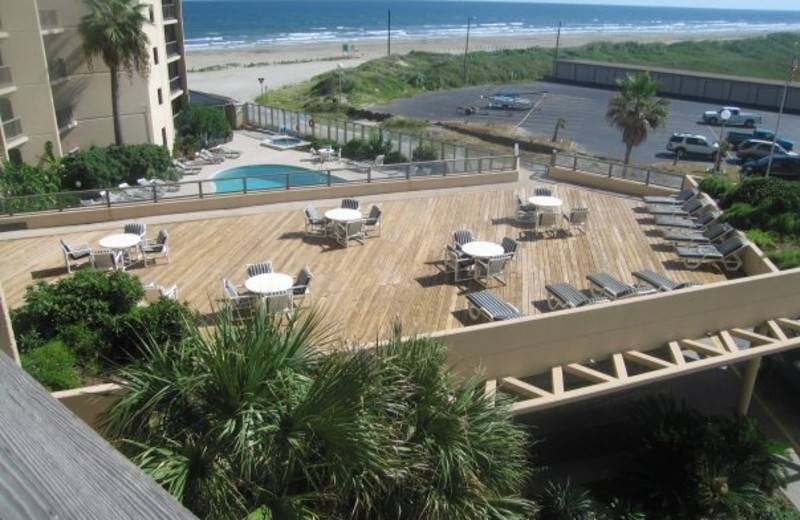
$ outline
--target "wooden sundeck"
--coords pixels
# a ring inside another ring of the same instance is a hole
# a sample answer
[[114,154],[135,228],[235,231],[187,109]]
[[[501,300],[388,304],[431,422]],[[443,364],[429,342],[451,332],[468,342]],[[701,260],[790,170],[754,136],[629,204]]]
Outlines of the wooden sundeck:
[[[479,239],[500,242],[505,235],[517,238],[515,193],[524,189],[504,187],[439,194],[409,194],[404,198],[378,196],[364,199],[365,213],[373,202],[383,207],[382,235],[344,249],[331,240],[304,237],[303,203],[290,210],[262,209],[256,214],[218,217],[164,224],[148,222],[148,236],[154,237],[161,226],[170,230],[171,263],[128,269],[144,281],[168,285],[178,283],[180,298],[202,313],[210,313],[212,302],[222,298],[222,278],[228,278],[240,285],[245,279],[245,264],[271,259],[276,271],[294,275],[306,264],[314,274],[312,289],[314,304],[326,313],[324,320],[334,325],[342,339],[368,341],[387,333],[393,320],[401,320],[405,333],[425,332],[462,327],[469,322],[465,293],[482,288],[475,281],[455,285],[452,276],[440,272],[444,245],[450,243],[452,230],[468,227],[475,231]],[[647,268],[665,274],[678,281],[697,280],[705,284],[724,280],[726,275],[712,268],[689,270],[678,264],[671,248],[664,246],[648,215],[634,210],[642,205],[636,200],[559,184],[557,193],[565,201],[564,208],[588,206],[590,214],[586,235],[560,232],[556,237],[522,240],[505,287],[493,282],[492,291],[527,314],[547,313],[545,284],[566,281],[582,289],[588,288],[587,273],[604,271],[632,283],[631,271]],[[0,276],[10,308],[22,305],[25,288],[38,280],[53,281],[66,274],[57,238],[61,236],[71,243],[88,243],[96,248],[101,237],[122,231],[122,221],[83,231],[0,241]],[[320,211],[337,205],[337,201],[315,203]]]

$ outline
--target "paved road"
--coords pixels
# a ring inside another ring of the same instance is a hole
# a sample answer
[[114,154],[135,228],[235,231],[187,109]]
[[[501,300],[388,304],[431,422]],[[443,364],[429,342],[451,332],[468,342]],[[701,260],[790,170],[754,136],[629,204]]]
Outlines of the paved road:
[[[412,98],[395,100],[391,104],[372,107],[376,111],[433,121],[467,120],[484,123],[521,124],[521,129],[533,135],[551,136],[558,118],[563,116],[568,124],[559,132],[560,137],[574,140],[585,151],[594,155],[620,160],[625,155],[620,132],[609,126],[604,117],[609,99],[614,95],[614,91],[546,82],[517,85],[472,87],[424,94]],[[699,122],[702,112],[720,107],[710,103],[671,99],[669,116],[664,127],[656,130],[644,144],[634,149],[632,159],[636,163],[648,164],[674,158],[664,148],[672,132],[690,132],[717,138],[721,128],[708,126]],[[487,109],[487,100],[480,98],[501,90],[518,92],[533,101],[534,111],[523,121],[528,111],[518,110]],[[800,143],[800,116],[784,114],[781,121],[780,133]],[[763,128],[774,129],[777,121],[777,113],[758,111],[763,117]],[[478,106],[477,114],[464,116],[463,107]]]

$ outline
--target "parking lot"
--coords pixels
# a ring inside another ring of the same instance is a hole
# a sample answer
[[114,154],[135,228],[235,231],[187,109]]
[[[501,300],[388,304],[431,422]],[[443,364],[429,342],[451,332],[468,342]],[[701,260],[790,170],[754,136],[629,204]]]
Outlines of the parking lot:
[[[618,159],[624,157],[624,146],[621,141],[621,133],[606,122],[605,114],[609,99],[614,95],[614,91],[546,82],[523,84],[473,87],[423,94],[412,98],[395,100],[389,104],[373,107],[375,111],[438,122],[463,120],[492,124],[520,125],[517,135],[552,136],[555,125],[561,116],[566,120],[566,128],[559,130],[559,138],[574,140],[581,150],[597,156]],[[705,125],[700,121],[703,111],[718,109],[720,104],[671,99],[668,118],[664,126],[654,131],[646,142],[633,150],[632,161],[642,164],[671,160],[675,157],[664,148],[673,132],[697,133],[717,139],[721,128]],[[497,91],[513,91],[532,101],[533,109],[529,115],[529,110],[488,108],[488,100],[484,98]],[[779,134],[792,140],[800,147],[800,116],[783,114]],[[763,118],[761,128],[775,130],[778,113],[755,109],[750,111],[761,114]],[[464,107],[477,107],[477,113],[465,115]],[[730,154],[728,161],[733,164],[737,163],[734,154]]]

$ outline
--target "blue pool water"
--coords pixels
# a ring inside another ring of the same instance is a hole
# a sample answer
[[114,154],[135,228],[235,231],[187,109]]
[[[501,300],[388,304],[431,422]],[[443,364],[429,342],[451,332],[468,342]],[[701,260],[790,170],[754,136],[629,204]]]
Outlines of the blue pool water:
[[[286,173],[289,173],[289,183],[291,187],[327,184],[328,180],[327,174],[300,167],[276,164],[261,164],[236,167],[225,170],[215,175],[213,179],[218,193],[234,192],[243,191],[242,177],[247,177],[247,190],[286,189]],[[345,181],[339,177],[331,176],[331,183],[340,183]]]
[[287,146],[296,145],[302,143],[303,141],[297,138],[287,137],[282,138],[275,138],[271,139],[271,142],[276,145]]

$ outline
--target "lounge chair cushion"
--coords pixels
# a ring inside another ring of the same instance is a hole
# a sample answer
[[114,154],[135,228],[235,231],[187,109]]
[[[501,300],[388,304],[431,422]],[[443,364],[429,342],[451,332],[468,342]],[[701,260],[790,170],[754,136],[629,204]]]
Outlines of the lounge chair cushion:
[[702,285],[698,281],[677,282],[665,276],[650,270],[641,270],[632,273],[634,277],[662,291],[668,291],[677,290],[689,287]]
[[690,188],[671,196],[642,196],[642,201],[648,204],[666,204],[681,205],[690,199],[692,199],[700,193],[696,188]]
[[593,292],[597,292],[601,291],[610,298],[615,299],[631,296],[646,294],[654,292],[652,288],[648,286],[637,286],[624,283],[607,273],[588,274],[586,278],[591,282],[593,288]]
[[549,284],[544,287],[551,296],[548,300],[548,304],[552,311],[560,308],[574,308],[589,304],[605,302],[610,301],[606,298],[601,296],[589,297],[568,283],[562,282],[563,283]]
[[479,310],[485,316],[492,321],[501,321],[525,316],[525,314],[521,313],[516,307],[495,297],[491,292],[485,290],[467,294],[466,296],[470,304]]

